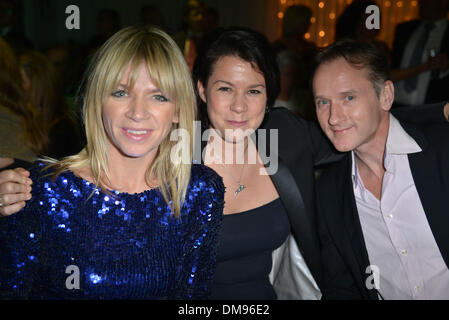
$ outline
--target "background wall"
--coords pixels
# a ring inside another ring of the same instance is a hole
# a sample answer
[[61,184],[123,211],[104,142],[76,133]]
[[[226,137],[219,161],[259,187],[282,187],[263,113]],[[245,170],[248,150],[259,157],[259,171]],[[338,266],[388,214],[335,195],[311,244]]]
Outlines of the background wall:
[[[101,9],[113,9],[119,12],[123,27],[139,22],[139,13],[142,5],[151,4],[158,6],[163,13],[168,32],[177,32],[181,26],[183,11],[185,0],[96,0],[23,0],[24,20],[24,27],[26,34],[38,48],[44,47],[70,39],[79,42],[86,42],[95,32],[95,17]],[[279,20],[276,15],[279,8],[278,0],[203,0],[205,4],[216,9],[220,15],[220,26],[239,25],[253,28],[265,34],[273,41],[277,36]],[[80,30],[66,30],[65,21],[68,16],[65,12],[65,8],[72,4],[80,7],[80,17],[81,23]]]
[[[179,30],[181,26],[183,8],[186,0],[22,0],[25,20],[25,31],[27,35],[39,48],[70,39],[84,43],[94,33],[96,14],[102,9],[107,8],[117,10],[122,17],[122,27],[138,22],[141,5],[150,4],[158,6],[163,14],[168,31],[175,32]],[[318,45],[323,46],[333,42],[335,21],[345,8],[353,0],[202,0],[206,5],[215,8],[220,14],[220,26],[239,25],[253,28],[263,33],[273,42],[280,34],[280,28],[283,12],[288,6],[295,4],[303,4],[309,6],[314,12],[310,29],[307,37]],[[395,26],[399,23],[413,19],[418,16],[417,0],[376,0],[381,12],[382,23],[379,38],[391,46],[393,39]],[[65,8],[71,4],[75,4],[81,9],[81,30],[66,30],[65,25]]]

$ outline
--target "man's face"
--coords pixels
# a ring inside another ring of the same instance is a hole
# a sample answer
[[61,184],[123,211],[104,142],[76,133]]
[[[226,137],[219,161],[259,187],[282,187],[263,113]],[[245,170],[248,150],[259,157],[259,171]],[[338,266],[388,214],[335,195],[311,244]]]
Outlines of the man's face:
[[337,150],[343,152],[365,147],[369,147],[370,143],[374,141],[378,133],[379,126],[382,121],[388,121],[388,111],[391,106],[394,93],[391,82],[387,81],[378,98],[373,84],[368,77],[367,69],[357,69],[352,66],[342,57],[329,62],[325,63],[318,67],[313,79],[313,87],[317,116],[322,129],[334,145]]

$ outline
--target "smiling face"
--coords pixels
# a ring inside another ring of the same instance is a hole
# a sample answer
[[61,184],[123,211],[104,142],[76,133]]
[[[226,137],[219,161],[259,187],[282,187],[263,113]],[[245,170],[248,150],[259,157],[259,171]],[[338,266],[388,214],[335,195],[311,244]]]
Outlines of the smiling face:
[[313,79],[313,87],[317,116],[321,127],[338,151],[345,151],[367,148],[381,135],[379,128],[385,129],[385,122],[388,122],[388,112],[393,101],[394,90],[391,81],[386,81],[378,98],[373,83],[369,80],[366,68],[361,70],[353,67],[343,58],[338,58],[318,66]]
[[171,129],[172,123],[178,122],[176,112],[175,103],[153,83],[145,63],[141,62],[138,68],[134,86],[130,87],[128,79],[131,71],[131,66],[126,70],[117,88],[113,89],[111,93],[106,99],[103,105],[102,114],[102,118],[104,126],[108,139],[108,152],[109,156],[119,155],[123,157],[140,158],[144,158],[152,161],[156,154],[159,146],[169,133]]
[[[243,131],[250,129],[256,130],[260,125],[264,117],[267,98],[265,79],[263,75],[256,66],[236,56],[224,56],[217,60],[205,87],[201,82],[197,83],[201,98],[207,105],[207,111],[211,125],[225,138],[225,129],[232,130],[240,129]],[[236,135],[234,142],[242,139],[242,136]]]

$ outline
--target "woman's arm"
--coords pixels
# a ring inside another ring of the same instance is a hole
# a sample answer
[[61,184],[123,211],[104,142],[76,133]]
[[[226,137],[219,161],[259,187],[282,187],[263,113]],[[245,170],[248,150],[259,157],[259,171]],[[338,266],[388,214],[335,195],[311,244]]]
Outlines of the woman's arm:
[[400,107],[391,109],[391,113],[400,120],[404,120],[412,123],[425,124],[440,124],[449,122],[449,102],[439,102],[439,103],[414,106]]
[[219,240],[219,234],[223,215],[224,199],[224,186],[221,178],[214,172],[210,169],[207,169],[214,174],[206,174],[201,178],[202,183],[195,186],[199,195],[199,205],[192,208],[187,219],[189,219],[184,245],[183,261],[178,280],[178,286],[173,298],[185,300],[196,299],[207,299],[210,295],[211,286],[216,264],[216,257]]

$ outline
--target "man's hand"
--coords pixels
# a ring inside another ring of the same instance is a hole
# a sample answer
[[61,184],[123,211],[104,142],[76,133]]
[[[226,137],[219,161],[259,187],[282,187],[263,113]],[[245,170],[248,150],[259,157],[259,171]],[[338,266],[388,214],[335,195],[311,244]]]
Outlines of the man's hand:
[[441,53],[431,58],[426,63],[429,70],[444,70],[448,69],[449,65],[449,60],[445,53]]
[[0,216],[8,216],[18,212],[25,206],[27,200],[31,199],[31,188],[32,180],[29,178],[30,172],[22,168],[17,168],[13,170],[6,170],[0,171]]

